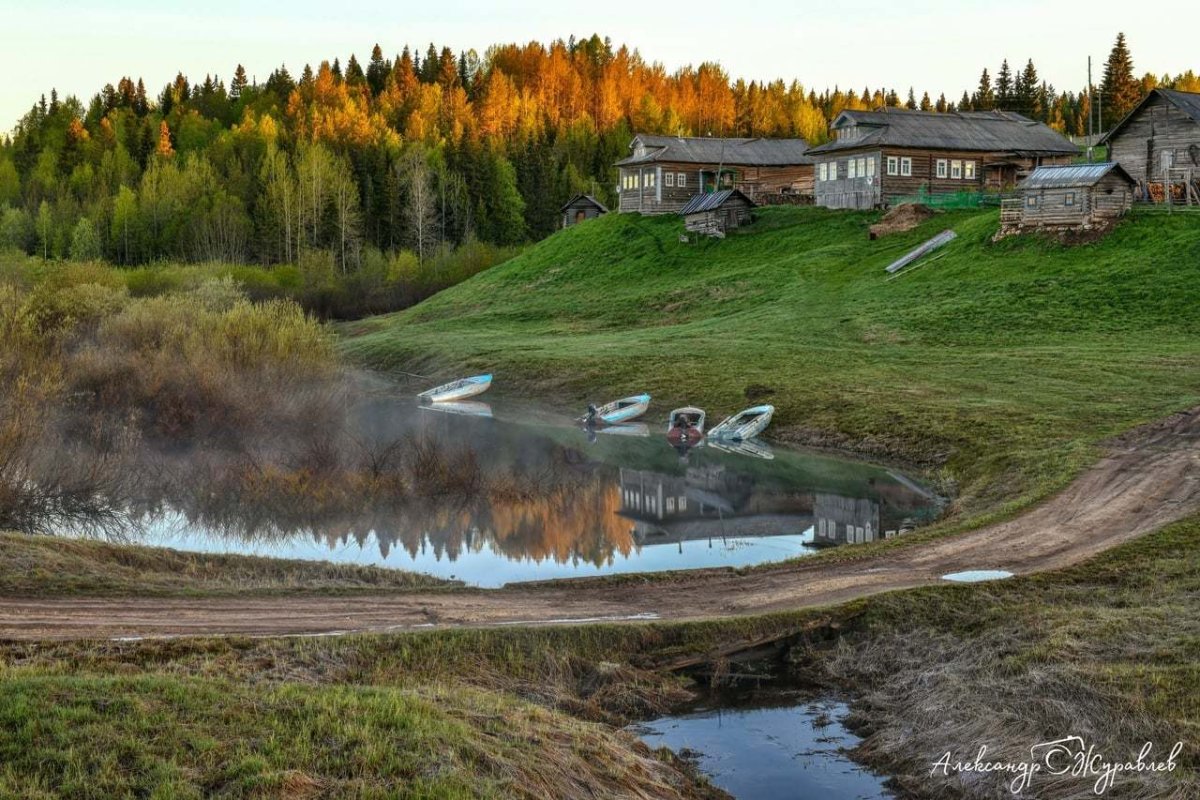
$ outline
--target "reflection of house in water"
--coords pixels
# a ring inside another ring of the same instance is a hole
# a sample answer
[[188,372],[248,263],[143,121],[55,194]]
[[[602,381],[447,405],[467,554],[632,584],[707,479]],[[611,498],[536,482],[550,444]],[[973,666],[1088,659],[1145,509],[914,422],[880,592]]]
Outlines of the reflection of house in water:
[[876,501],[866,498],[853,498],[817,493],[814,498],[814,515],[815,519],[814,544],[823,545],[852,544],[873,541],[881,537],[880,526],[880,506]]
[[688,467],[685,476],[622,468],[620,472],[620,514],[634,523],[634,538],[641,545],[705,538],[789,535],[802,533],[812,526],[811,505],[807,495],[794,496],[760,495],[755,493],[753,479],[748,476],[731,473],[720,466]]

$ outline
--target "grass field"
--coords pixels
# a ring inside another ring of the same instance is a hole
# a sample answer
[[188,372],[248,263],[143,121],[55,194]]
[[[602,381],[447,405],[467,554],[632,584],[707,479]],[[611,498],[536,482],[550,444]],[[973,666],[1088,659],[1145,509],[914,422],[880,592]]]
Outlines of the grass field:
[[[371,367],[443,374],[492,370],[498,391],[516,390],[575,405],[645,390],[656,396],[654,414],[685,403],[703,404],[715,415],[763,399],[779,407],[772,434],[791,441],[853,448],[864,453],[938,469],[958,490],[961,511],[997,510],[1050,492],[1096,456],[1095,443],[1119,431],[1198,402],[1200,392],[1200,285],[1193,277],[1200,258],[1200,219],[1194,215],[1133,217],[1100,244],[1072,247],[1041,240],[989,241],[997,226],[996,212],[957,212],[938,216],[915,231],[871,242],[865,231],[876,215],[807,208],[768,208],[754,225],[722,241],[678,242],[679,220],[612,215],[557,234],[514,259],[402,313],[342,326],[344,352]],[[882,268],[900,254],[947,227],[960,238],[911,272],[887,281]]]

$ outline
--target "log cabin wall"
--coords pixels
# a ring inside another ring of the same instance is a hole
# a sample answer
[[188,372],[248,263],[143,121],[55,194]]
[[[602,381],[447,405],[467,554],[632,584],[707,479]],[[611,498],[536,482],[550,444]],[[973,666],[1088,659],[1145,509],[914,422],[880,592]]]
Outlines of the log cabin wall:
[[678,212],[694,195],[702,192],[702,179],[706,181],[710,190],[718,169],[730,175],[732,179],[728,186],[740,190],[756,202],[769,202],[773,196],[812,192],[813,165],[753,166],[685,163],[675,162],[655,162],[648,164],[619,168],[618,182],[619,194],[619,209],[620,213],[665,214]]
[[1147,100],[1109,141],[1109,160],[1117,162],[1141,185],[1162,179],[1163,158],[1166,153],[1175,168],[1194,168],[1200,176],[1200,124],[1164,97],[1156,94]]
[[1023,228],[1035,228],[1044,227],[1080,229],[1112,221],[1124,215],[1132,205],[1132,186],[1125,179],[1110,174],[1092,185],[1030,190],[1023,193],[1020,223]]
[[[1015,157],[1008,153],[985,153],[969,151],[885,147],[881,149],[841,151],[817,156],[815,194],[817,204],[831,208],[866,209],[924,192],[933,195],[1011,188],[1011,179],[996,177],[1004,173],[1022,177],[1040,165],[1071,164],[1071,156]],[[1005,171],[984,166],[1001,162],[1009,168]],[[835,162],[837,179],[829,179],[833,169]],[[852,174],[850,160],[856,161]]]

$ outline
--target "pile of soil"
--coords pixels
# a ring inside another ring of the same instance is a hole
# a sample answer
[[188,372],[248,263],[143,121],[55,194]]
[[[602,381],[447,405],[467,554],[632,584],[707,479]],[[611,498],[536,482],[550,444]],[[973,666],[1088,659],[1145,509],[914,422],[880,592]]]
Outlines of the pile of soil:
[[881,238],[891,234],[904,232],[913,229],[933,216],[935,212],[927,206],[922,204],[906,204],[892,207],[877,224],[871,226],[869,230],[869,238],[873,240]]

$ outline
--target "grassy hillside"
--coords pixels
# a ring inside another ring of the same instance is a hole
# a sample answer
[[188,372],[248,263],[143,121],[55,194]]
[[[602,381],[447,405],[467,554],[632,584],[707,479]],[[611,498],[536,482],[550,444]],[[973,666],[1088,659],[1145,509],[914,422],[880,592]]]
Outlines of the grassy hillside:
[[[352,357],[372,367],[444,374],[487,369],[497,373],[497,387],[533,392],[567,403],[602,400],[646,389],[655,396],[655,414],[688,402],[706,406],[713,415],[746,405],[749,399],[768,399],[780,409],[772,435],[793,441],[849,446],[872,454],[937,466],[958,483],[964,507],[977,510],[1050,491],[1095,456],[1094,443],[1122,429],[1200,401],[1200,282],[1200,216],[1135,216],[1100,244],[1069,248],[1042,240],[989,241],[998,224],[996,212],[962,212],[938,216],[914,232],[869,242],[866,229],[878,215],[809,208],[763,209],[757,224],[723,241],[679,242],[679,220],[612,215],[560,233],[512,260],[405,312],[346,325],[344,348]],[[887,281],[883,266],[943,228],[953,228],[960,238],[908,274]]]

